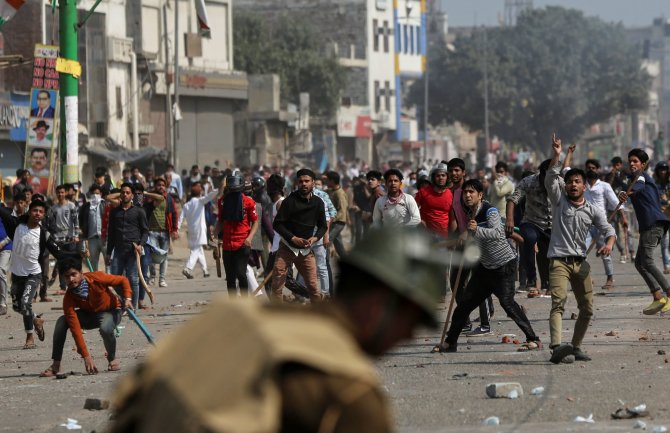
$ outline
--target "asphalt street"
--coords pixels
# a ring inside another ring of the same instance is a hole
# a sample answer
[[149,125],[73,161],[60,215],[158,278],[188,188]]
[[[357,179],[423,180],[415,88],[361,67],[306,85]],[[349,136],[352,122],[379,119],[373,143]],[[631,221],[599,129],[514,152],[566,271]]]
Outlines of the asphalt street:
[[[408,433],[449,432],[632,432],[635,420],[612,420],[610,414],[619,408],[646,404],[650,415],[642,419],[650,432],[656,426],[670,426],[670,316],[645,316],[640,312],[650,301],[649,293],[632,264],[620,264],[615,261],[615,289],[606,296],[595,296],[595,317],[583,347],[593,358],[592,362],[567,365],[550,364],[548,349],[527,353],[516,352],[518,345],[501,343],[502,336],[513,334],[523,342],[523,336],[498,305],[492,322],[494,335],[474,338],[462,337],[457,354],[430,354],[430,349],[438,342],[440,330],[419,330],[417,336],[376,361],[383,384],[393,408],[394,418],[399,431]],[[39,379],[38,374],[50,365],[52,332],[62,297],[55,297],[55,303],[35,303],[34,309],[46,318],[46,339],[33,350],[21,350],[25,337],[20,316],[12,312],[0,319],[0,432],[65,432],[68,418],[75,419],[85,432],[103,431],[111,413],[107,410],[91,411],[83,409],[86,398],[109,399],[118,378],[139,362],[150,348],[145,338],[134,324],[124,319],[118,344],[118,354],[122,364],[122,372],[107,372],[103,345],[97,331],[87,331],[85,338],[101,372],[95,376],[84,375],[84,364],[75,350],[73,340],[68,336],[63,364],[67,379]],[[174,248],[166,288],[154,288],[157,300],[153,308],[139,313],[158,341],[200,312],[216,297],[226,297],[224,279],[217,279],[211,256],[207,251],[212,276],[205,280],[199,270],[194,280],[187,280],[180,274],[188,252],[181,240]],[[536,331],[547,344],[550,298],[527,299],[521,292],[516,298],[526,309]],[[485,392],[486,385],[498,382],[520,382],[525,394],[517,399],[489,399]],[[577,312],[575,300],[570,294],[564,322],[564,340],[569,341],[574,325],[570,313]],[[591,258],[596,288],[604,283],[603,268],[599,259]],[[499,417],[500,426],[485,426],[482,421],[491,416]],[[578,415],[587,418],[592,414],[593,424],[573,422]],[[531,389],[544,387],[541,395],[530,395]],[[446,305],[440,305],[441,315],[446,316]]]

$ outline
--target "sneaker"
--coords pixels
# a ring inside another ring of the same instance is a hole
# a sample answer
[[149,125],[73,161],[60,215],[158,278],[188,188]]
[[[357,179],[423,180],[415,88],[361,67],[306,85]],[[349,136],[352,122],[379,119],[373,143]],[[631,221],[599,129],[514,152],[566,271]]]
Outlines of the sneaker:
[[161,280],[159,283],[159,287],[163,288],[168,287],[167,282],[166,284],[165,280]]
[[660,313],[663,314],[670,312],[670,298],[666,297],[667,300],[665,304],[661,310]]
[[622,255],[620,259],[620,263],[622,264],[626,264],[627,262],[627,257],[626,255]]
[[670,274],[670,266],[665,266],[663,272],[665,274]]
[[574,363],[576,359],[574,355],[567,355],[567,356],[560,360],[560,363],[566,364],[570,364]]
[[41,315],[37,316],[33,319],[33,321],[34,329],[40,341],[44,341],[45,340],[45,336],[44,325],[45,320],[41,318]]
[[577,347],[576,346],[573,350],[573,354],[576,361],[583,361],[587,362],[592,360],[592,358],[587,354]]
[[660,312],[667,307],[668,301],[668,297],[664,297],[660,299],[656,299],[643,310],[643,314],[648,315],[654,315]]
[[6,315],[7,313],[7,306],[5,305],[0,305],[0,315]]
[[490,327],[484,326],[479,326],[470,332],[466,333],[466,336],[470,337],[474,337],[490,335],[492,334]]
[[472,331],[472,323],[468,322],[463,326],[462,331],[464,333],[468,333]]
[[[188,279],[193,279],[194,277],[190,271],[186,268],[185,268],[182,270],[182,274]],[[164,283],[164,282],[165,281],[161,282]]]
[[210,277],[210,273],[208,272],[204,272],[203,276],[204,278],[208,278]]
[[155,278],[150,278],[147,280],[147,284],[149,285],[153,285],[151,286],[155,285]]
[[[552,349],[552,354],[550,360],[552,363],[557,364],[563,361],[563,359],[573,354],[574,349],[571,344],[562,344]],[[574,362],[574,356],[572,361]],[[568,363],[570,362],[565,362]]]

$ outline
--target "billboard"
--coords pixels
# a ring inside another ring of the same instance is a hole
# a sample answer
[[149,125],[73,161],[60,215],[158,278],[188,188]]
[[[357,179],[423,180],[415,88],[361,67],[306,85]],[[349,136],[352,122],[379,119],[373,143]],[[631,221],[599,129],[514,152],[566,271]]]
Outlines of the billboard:
[[59,124],[59,75],[56,69],[56,62],[58,55],[58,46],[43,45],[39,44],[35,46],[30,108],[30,114],[28,123],[24,169],[28,169],[31,175],[31,183],[34,192],[44,194],[50,193],[57,177],[56,162],[58,154]]

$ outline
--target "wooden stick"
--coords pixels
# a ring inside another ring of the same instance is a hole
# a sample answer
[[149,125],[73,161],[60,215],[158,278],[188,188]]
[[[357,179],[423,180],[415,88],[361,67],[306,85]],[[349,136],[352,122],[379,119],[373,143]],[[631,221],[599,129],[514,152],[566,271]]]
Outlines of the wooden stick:
[[624,243],[625,241],[624,249],[624,253],[627,259],[629,259],[630,251],[629,252],[628,238],[629,234],[628,233],[628,227],[622,224],[622,228],[624,233]]
[[[150,299],[152,306],[154,303],[154,296],[152,291],[149,287],[144,279],[142,272],[140,254],[135,248],[134,251],[136,258],[136,264],[139,280],[145,289]],[[137,246],[137,244],[133,243],[133,246]]]
[[[155,341],[152,335],[146,326],[143,322],[130,307],[125,310],[130,318],[133,320],[147,339],[149,343],[155,346]],[[124,308],[124,303],[120,296],[116,292],[112,287],[108,287],[108,291],[120,302],[122,308]]]
[[213,250],[213,257],[215,261],[216,265],[217,277],[220,278],[222,277],[221,258],[220,246],[219,246],[217,241],[217,244]]
[[465,262],[465,255],[464,251],[463,251],[454,287],[453,288],[447,315],[441,336],[440,343],[433,348],[432,351],[433,353],[437,352],[441,352],[446,349],[444,342],[448,328],[455,301],[460,283]]
[[260,285],[256,288],[252,294],[252,296],[255,296],[267,283],[272,276],[273,274],[273,270],[271,270]]

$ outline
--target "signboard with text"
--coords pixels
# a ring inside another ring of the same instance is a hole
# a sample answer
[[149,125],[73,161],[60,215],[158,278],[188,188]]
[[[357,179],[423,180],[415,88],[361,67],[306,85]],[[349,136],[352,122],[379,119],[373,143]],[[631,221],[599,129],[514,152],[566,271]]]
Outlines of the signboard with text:
[[29,118],[28,125],[24,167],[29,170],[32,177],[31,182],[34,192],[45,194],[51,191],[56,174],[55,165],[58,154],[59,124],[59,75],[56,69],[56,63],[58,56],[58,46],[42,45],[38,44],[35,47]]

